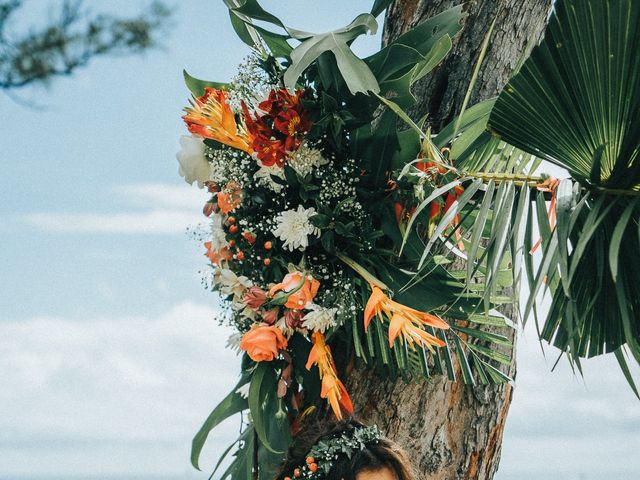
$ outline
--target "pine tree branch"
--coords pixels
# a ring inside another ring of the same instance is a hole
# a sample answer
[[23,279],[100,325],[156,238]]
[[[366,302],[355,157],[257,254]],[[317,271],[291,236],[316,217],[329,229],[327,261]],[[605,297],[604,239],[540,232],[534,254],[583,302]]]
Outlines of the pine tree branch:
[[71,76],[78,68],[86,66],[93,58],[104,55],[118,55],[140,53],[158,45],[159,35],[165,25],[170,13],[165,5],[156,1],[134,18],[123,18],[100,14],[94,15],[82,10],[80,1],[66,1],[62,3],[59,17],[43,27],[30,29],[27,33],[10,35],[6,29],[12,16],[20,10],[23,3],[19,0],[0,0],[0,88],[5,90],[16,89],[32,84],[47,83],[55,77]]

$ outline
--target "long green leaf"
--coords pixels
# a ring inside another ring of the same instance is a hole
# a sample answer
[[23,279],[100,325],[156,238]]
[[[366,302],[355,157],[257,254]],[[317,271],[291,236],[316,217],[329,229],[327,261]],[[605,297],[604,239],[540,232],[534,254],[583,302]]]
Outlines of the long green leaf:
[[195,436],[192,441],[191,458],[191,462],[194,467],[199,470],[199,458],[204,445],[210,432],[225,419],[242,411],[248,409],[248,403],[246,398],[237,393],[237,389],[245,382],[237,385],[231,393],[227,395],[211,413]]

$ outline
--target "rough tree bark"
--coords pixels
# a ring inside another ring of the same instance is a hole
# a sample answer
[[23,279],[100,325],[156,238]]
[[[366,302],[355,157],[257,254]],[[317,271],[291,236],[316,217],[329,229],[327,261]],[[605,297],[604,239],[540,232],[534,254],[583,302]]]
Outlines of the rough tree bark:
[[[422,480],[492,479],[499,464],[503,431],[513,392],[511,385],[471,387],[441,379],[429,382],[407,384],[380,380],[372,370],[360,368],[348,374],[347,387],[356,405],[361,407],[356,413],[364,421],[378,424],[382,430],[406,448]],[[464,2],[467,14],[463,31],[454,40],[453,51],[443,64],[413,89],[419,101],[413,113],[418,117],[428,113],[430,123],[436,131],[451,120],[459,110],[466,92],[482,41],[493,19],[497,17],[492,39],[470,103],[495,96],[502,89],[527,48],[537,42],[546,24],[552,0],[477,0]],[[456,0],[395,0],[388,10],[383,41],[387,42],[424,20],[460,2]],[[510,306],[503,313],[515,319],[515,306]],[[515,377],[515,361],[507,373]],[[515,331],[513,352],[515,357]]]

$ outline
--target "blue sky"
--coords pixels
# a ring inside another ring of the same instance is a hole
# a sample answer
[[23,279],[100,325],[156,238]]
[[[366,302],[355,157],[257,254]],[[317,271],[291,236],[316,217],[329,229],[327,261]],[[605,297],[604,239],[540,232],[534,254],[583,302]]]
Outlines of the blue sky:
[[[197,226],[205,193],[186,185],[177,174],[178,137],[185,133],[180,116],[188,96],[181,77],[183,67],[195,76],[227,81],[247,51],[233,33],[221,0],[191,0],[178,3],[163,48],[140,57],[99,59],[70,79],[56,80],[49,89],[33,88],[16,93],[43,108],[36,110],[19,105],[6,96],[0,97],[1,119],[0,233],[2,237],[0,294],[0,478],[141,475],[172,478],[207,478],[191,469],[187,457],[192,434],[235,379],[238,359],[223,348],[229,331],[216,324],[216,298],[201,288],[199,270],[207,267],[201,246],[184,232],[187,226]],[[519,345],[519,366],[514,401],[506,429],[500,480],[557,474],[556,478],[632,478],[640,473],[639,440],[640,408],[611,358],[586,362],[586,380],[575,378],[563,362],[555,373],[548,373],[556,355],[550,350],[546,361],[533,334],[526,331]],[[292,26],[319,31],[341,26],[369,7],[370,1],[265,0],[263,4]],[[231,421],[217,431],[205,453],[208,467],[233,436],[237,425]],[[134,14],[148,2],[85,1],[94,10]],[[28,0],[23,15],[35,18],[46,2]],[[375,50],[380,35],[356,45],[361,53]]]

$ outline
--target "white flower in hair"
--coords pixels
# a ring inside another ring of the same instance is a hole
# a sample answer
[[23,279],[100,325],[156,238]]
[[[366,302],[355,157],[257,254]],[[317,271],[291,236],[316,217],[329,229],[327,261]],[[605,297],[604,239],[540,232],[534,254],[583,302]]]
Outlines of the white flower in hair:
[[302,319],[302,325],[307,329],[324,333],[326,329],[337,325],[335,317],[338,308],[325,308],[316,304],[310,304],[308,307],[311,311],[306,314]]
[[210,177],[210,166],[205,156],[205,146],[201,137],[195,136],[190,136],[182,135],[180,139],[181,150],[175,155],[179,163],[179,174],[184,177],[186,182],[192,185],[196,181],[199,188],[203,188],[205,183]]
[[309,218],[315,215],[316,211],[313,207],[306,209],[300,204],[296,210],[290,210],[280,213],[276,218],[277,226],[273,231],[274,235],[283,241],[283,247],[291,251],[297,249],[304,250],[309,246],[308,237],[313,236],[320,237],[320,229],[315,226],[310,222]]

